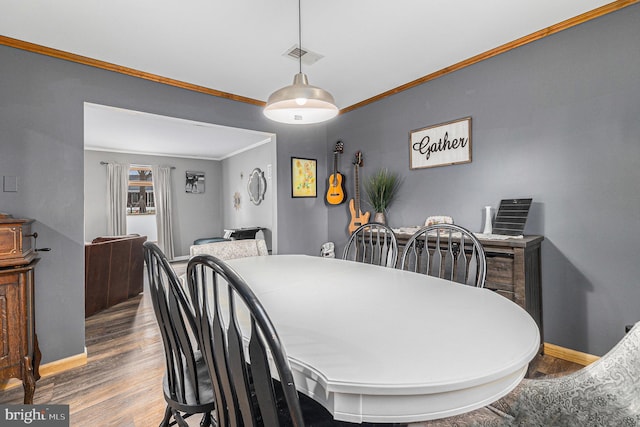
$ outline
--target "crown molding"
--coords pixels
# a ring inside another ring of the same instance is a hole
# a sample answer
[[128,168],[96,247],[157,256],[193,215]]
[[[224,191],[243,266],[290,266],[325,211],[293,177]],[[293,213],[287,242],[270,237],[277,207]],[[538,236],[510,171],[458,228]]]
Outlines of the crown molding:
[[135,77],[201,93],[259,106],[264,107],[266,103],[258,100],[229,93],[173,79],[115,64],[91,58],[44,46],[0,35],[0,44],[19,49],[52,57],[82,64],[110,71]]
[[525,45],[599,17],[619,10],[639,2],[640,0],[618,0],[590,11],[548,27],[500,46],[462,61],[420,78],[347,107],[340,110],[340,114],[348,112],[409,89],[480,62],[511,50],[519,47]]
[[[640,0],[618,0],[543,29],[457,63],[430,74],[347,107],[340,110],[339,114],[343,114],[420,85],[435,79],[527,44],[607,14],[611,13],[640,2]],[[71,53],[0,35],[0,44],[19,49],[123,74],[148,80],[196,92],[263,107],[267,104],[262,101],[225,92],[169,78],[123,66]]]

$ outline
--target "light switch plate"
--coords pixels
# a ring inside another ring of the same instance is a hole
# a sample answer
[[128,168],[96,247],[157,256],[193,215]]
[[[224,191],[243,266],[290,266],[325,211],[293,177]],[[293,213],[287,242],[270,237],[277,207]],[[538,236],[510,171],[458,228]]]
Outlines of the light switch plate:
[[3,176],[3,191],[6,192],[16,192],[18,191],[17,178],[16,176]]

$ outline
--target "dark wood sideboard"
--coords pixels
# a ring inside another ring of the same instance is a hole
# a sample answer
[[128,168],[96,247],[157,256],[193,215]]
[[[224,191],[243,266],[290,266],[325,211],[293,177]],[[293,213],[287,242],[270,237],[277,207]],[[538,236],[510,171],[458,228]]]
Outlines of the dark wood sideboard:
[[[502,240],[493,240],[479,239],[485,251],[487,262],[487,275],[485,283],[485,287],[492,290],[513,301],[522,307],[531,315],[538,325],[542,342],[544,342],[543,335],[541,281],[541,244],[545,237],[537,235],[529,235],[519,239],[513,238]],[[396,234],[400,254],[412,234]]]
[[35,329],[34,294],[34,269],[38,261],[37,254],[31,244],[31,224],[35,221],[28,219],[16,219],[1,215],[0,223],[0,380],[16,378],[22,381],[24,389],[24,404],[32,404],[37,380],[40,378],[39,367],[41,357]]

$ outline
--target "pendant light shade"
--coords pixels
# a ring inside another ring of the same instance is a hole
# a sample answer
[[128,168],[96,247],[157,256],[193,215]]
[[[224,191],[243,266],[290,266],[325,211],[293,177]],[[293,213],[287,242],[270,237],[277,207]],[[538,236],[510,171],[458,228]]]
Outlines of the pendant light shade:
[[[299,63],[299,72],[294,77],[293,84],[282,88],[272,93],[268,98],[264,113],[267,118],[278,122],[290,124],[306,124],[317,123],[329,120],[339,113],[333,97],[330,93],[320,88],[309,85],[307,76],[302,71],[302,54],[298,57]],[[302,51],[301,38],[301,9],[299,0],[298,9],[298,26],[299,50]]]
[[307,77],[304,73],[299,73],[295,75],[293,84],[282,88],[276,91],[269,96],[264,112],[265,117],[278,122],[292,124],[307,124],[323,122],[336,116],[338,112],[333,96],[328,92],[320,88],[309,85]]

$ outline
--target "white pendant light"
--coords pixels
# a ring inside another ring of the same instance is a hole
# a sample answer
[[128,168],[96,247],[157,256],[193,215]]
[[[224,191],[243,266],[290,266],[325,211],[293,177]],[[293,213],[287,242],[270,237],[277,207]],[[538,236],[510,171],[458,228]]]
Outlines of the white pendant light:
[[[330,93],[320,88],[309,85],[307,76],[302,71],[302,55],[299,55],[299,73],[294,76],[293,84],[282,88],[276,91],[269,96],[264,112],[265,117],[278,122],[292,124],[306,124],[317,123],[329,120],[339,113],[333,97]],[[299,47],[301,52],[301,23],[300,0],[299,1]]]

